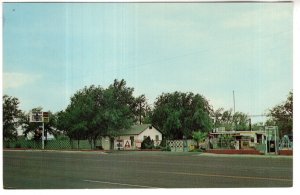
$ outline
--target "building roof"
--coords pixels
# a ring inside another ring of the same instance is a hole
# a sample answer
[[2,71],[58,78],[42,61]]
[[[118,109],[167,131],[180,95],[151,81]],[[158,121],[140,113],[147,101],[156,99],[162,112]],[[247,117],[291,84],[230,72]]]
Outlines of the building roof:
[[238,134],[236,135],[241,134],[264,134],[267,132],[263,131],[222,131],[220,132],[214,132],[209,134],[213,135],[226,134]]
[[122,135],[139,135],[141,133],[150,126],[152,125],[150,124],[137,124],[139,125],[134,125],[132,126],[128,129],[124,130],[121,134]]

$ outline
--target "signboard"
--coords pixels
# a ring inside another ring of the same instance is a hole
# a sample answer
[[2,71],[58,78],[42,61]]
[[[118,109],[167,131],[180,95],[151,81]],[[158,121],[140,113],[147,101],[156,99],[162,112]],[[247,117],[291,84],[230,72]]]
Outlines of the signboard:
[[136,148],[141,148],[141,143],[143,142],[139,141],[135,141],[135,144]]
[[131,140],[124,140],[124,149],[131,149]]
[[43,122],[48,123],[49,121],[49,113],[47,112],[43,112]]
[[268,138],[268,140],[272,140],[277,139],[278,133],[278,127],[276,126],[266,126],[265,129],[266,135]]
[[45,123],[49,122],[49,112],[48,112],[34,111],[36,112],[31,112],[29,118],[31,123],[32,122],[45,122]]
[[30,122],[43,122],[43,112],[31,112],[30,115]]
[[122,149],[123,149],[123,140],[115,140],[114,144],[114,148],[119,150]]

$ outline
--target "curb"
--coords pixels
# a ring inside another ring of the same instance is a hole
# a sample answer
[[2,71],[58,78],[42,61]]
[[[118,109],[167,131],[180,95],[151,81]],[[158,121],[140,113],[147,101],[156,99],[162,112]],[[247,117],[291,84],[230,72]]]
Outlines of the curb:
[[202,154],[194,155],[195,156],[200,156],[217,157],[227,157],[231,158],[229,157],[238,158],[282,158],[291,159],[294,157],[292,156],[276,155],[262,155],[246,154],[223,154],[207,153],[200,153]]

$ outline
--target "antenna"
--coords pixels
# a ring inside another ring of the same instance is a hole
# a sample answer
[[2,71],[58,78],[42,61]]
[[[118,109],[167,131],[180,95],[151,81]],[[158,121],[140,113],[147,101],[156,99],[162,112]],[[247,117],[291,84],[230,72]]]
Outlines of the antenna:
[[233,89],[233,101],[234,111],[233,109],[235,115],[235,94]]

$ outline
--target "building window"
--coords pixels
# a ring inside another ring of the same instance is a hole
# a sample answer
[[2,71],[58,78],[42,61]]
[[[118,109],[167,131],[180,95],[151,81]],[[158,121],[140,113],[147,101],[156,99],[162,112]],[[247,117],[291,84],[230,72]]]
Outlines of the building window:
[[156,135],[155,138],[156,141],[160,140],[159,139],[159,135]]
[[144,140],[148,137],[146,136],[144,136],[143,139]]
[[134,143],[134,136],[130,136],[131,144],[132,147]]

